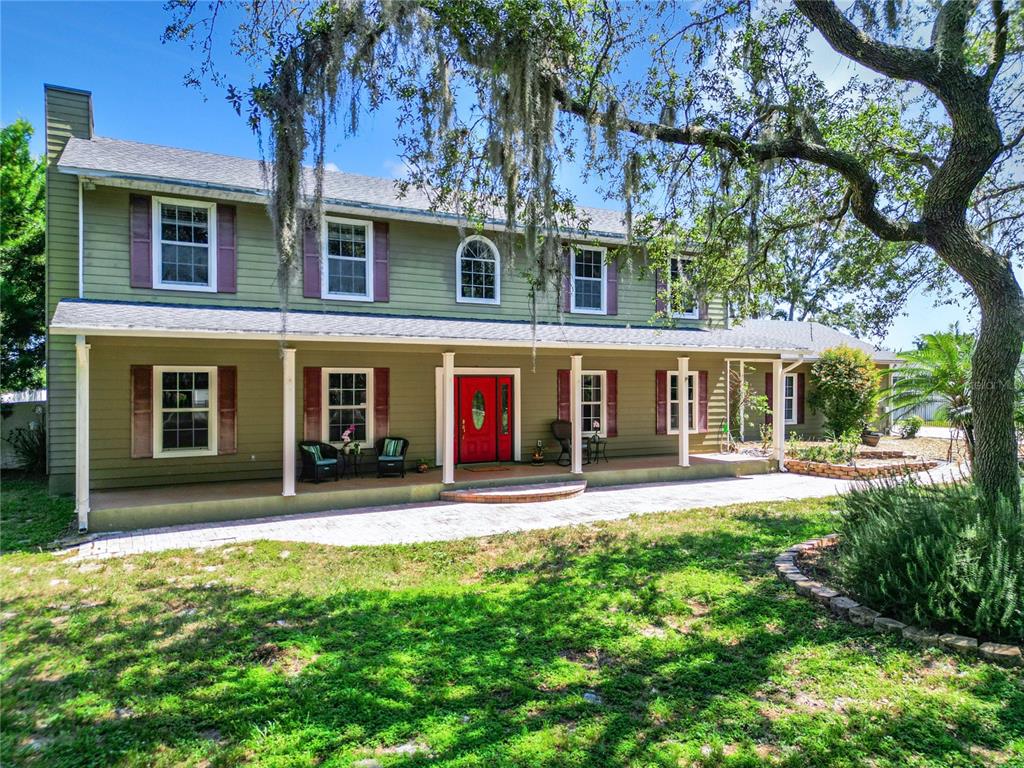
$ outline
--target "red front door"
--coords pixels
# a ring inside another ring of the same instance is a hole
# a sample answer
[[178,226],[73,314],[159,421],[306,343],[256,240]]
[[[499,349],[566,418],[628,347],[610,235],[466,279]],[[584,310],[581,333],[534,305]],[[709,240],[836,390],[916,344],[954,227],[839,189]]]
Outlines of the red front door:
[[459,376],[456,391],[458,417],[456,426],[459,463],[473,463],[511,460],[513,412],[512,391],[512,376]]

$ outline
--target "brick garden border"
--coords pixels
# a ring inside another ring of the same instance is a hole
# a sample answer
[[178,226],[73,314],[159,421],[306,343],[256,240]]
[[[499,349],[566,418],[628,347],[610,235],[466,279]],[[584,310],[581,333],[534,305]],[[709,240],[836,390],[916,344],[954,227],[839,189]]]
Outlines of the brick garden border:
[[933,469],[940,464],[935,461],[927,461],[905,462],[899,464],[861,467],[791,459],[785,459],[784,464],[787,471],[797,474],[816,476],[844,480],[872,479],[882,477],[891,477]]
[[870,627],[879,632],[897,634],[920,645],[941,647],[951,651],[970,656],[976,656],[1008,666],[1024,666],[1024,659],[1020,646],[989,642],[979,643],[978,638],[948,633],[943,633],[903,623],[859,603],[850,597],[805,575],[796,564],[797,558],[803,552],[834,546],[838,542],[839,534],[830,534],[819,539],[811,539],[795,545],[779,554],[774,561],[774,568],[780,579],[792,586],[799,595],[806,596],[828,608],[837,616],[859,626]]

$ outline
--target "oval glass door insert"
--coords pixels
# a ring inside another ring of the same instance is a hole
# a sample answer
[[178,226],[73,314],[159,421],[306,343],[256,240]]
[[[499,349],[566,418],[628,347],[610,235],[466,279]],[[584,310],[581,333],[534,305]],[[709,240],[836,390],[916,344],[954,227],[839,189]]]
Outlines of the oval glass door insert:
[[485,399],[483,393],[478,389],[474,394],[472,400],[472,418],[475,429],[479,431],[483,428],[485,417]]

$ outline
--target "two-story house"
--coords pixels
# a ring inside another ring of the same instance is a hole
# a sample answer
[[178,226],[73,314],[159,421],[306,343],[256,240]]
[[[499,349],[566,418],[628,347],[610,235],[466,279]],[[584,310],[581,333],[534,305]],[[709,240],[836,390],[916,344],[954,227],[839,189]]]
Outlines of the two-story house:
[[[499,246],[501,222],[489,222],[482,231],[460,229],[456,217],[435,211],[415,192],[400,197],[392,181],[327,171],[320,233],[305,236],[301,277],[287,288],[288,313],[282,313],[276,249],[266,208],[265,173],[257,161],[95,136],[90,93],[46,86],[49,473],[53,492],[74,492],[82,529],[119,529],[159,523],[436,499],[441,489],[581,477],[600,483],[670,480],[770,470],[774,461],[721,454],[731,386],[737,371],[771,399],[774,457],[780,458],[787,429],[813,434],[821,422],[805,408],[807,369],[819,351],[835,344],[867,345],[819,324],[751,320],[732,328],[717,303],[680,312],[668,328],[651,323],[661,291],[657,276],[617,269],[608,252],[626,241],[620,212],[591,210],[592,229],[572,242],[564,308],[542,305],[535,331],[531,322],[528,285]],[[297,443],[305,439],[340,445],[346,438],[362,446],[363,476],[315,486],[297,481]],[[372,478],[373,450],[386,435],[407,438],[410,466],[424,460],[435,469],[403,478]],[[556,420],[571,422],[570,452],[561,468],[551,425]],[[588,465],[583,444],[600,435],[609,461]],[[541,468],[529,463],[539,443],[547,456]],[[747,424],[754,437],[765,419]],[[875,354],[882,366],[893,356]]]

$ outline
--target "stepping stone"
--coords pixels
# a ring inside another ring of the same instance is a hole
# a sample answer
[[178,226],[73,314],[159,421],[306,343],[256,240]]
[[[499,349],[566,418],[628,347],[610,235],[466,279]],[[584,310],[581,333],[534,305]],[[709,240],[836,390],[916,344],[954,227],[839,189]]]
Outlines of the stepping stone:
[[823,586],[818,581],[806,580],[801,581],[797,581],[794,585],[798,594],[806,596],[810,596],[815,588],[819,588]]
[[940,646],[939,637],[939,633],[935,631],[918,627],[912,625],[908,625],[903,629],[902,634],[904,638],[920,645],[928,647],[936,647]]
[[949,633],[940,635],[939,640],[940,644],[944,647],[955,652],[971,655],[978,653],[978,642],[976,638]]
[[979,652],[985,659],[1010,666],[1024,666],[1024,660],[1022,660],[1022,652],[1020,647],[1011,645],[988,642],[979,645]]
[[880,616],[876,616],[873,622],[873,628],[877,631],[885,633],[893,633],[902,634],[903,629],[908,625],[897,620],[888,617]]
[[850,610],[854,608],[859,607],[859,603],[848,597],[841,595],[832,598],[829,604],[832,611],[839,616],[848,619]]
[[811,590],[811,595],[815,601],[827,606],[830,605],[832,599],[841,596],[841,593],[836,590],[822,585]]
[[848,614],[850,621],[856,625],[868,627],[873,626],[875,618],[879,617],[880,613],[862,605],[850,609]]

